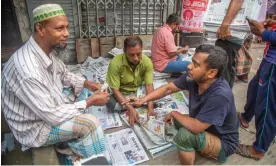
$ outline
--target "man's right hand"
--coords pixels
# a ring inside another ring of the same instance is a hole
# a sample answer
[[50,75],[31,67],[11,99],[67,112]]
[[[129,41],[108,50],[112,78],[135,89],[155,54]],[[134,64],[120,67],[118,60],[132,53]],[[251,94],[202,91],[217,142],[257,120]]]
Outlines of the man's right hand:
[[222,24],[217,31],[217,38],[223,40],[229,40],[231,35],[230,29],[229,25],[224,25]]
[[136,108],[140,107],[145,103],[146,103],[144,96],[143,98],[135,98],[134,103],[133,101],[132,106]]
[[184,54],[188,52],[189,46],[187,45],[179,50],[181,50],[181,54],[182,53]]
[[264,27],[266,27],[269,31],[271,27],[275,24],[276,24],[276,20],[268,19],[266,19],[263,23]]
[[87,107],[89,107],[93,105],[98,106],[102,106],[106,104],[109,100],[110,98],[110,94],[106,91],[102,91],[104,92],[98,91],[100,92],[95,93],[93,96],[86,99],[87,105]]

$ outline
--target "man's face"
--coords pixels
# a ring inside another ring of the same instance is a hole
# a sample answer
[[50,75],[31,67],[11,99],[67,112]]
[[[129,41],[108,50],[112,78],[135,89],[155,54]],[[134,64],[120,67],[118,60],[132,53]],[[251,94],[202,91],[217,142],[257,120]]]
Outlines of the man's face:
[[173,24],[172,33],[174,33],[178,31],[180,26],[179,24]]
[[42,29],[43,37],[50,45],[53,49],[55,49],[62,50],[66,48],[67,44],[67,39],[69,35],[68,28],[68,21],[66,16],[59,16],[49,19],[45,25]]
[[125,51],[126,56],[128,61],[131,65],[137,66],[140,62],[142,55],[142,48],[140,44],[138,44],[134,47],[128,47]]
[[187,80],[192,81],[196,81],[194,82],[200,83],[206,81],[208,78],[208,74],[207,63],[206,65],[205,61],[209,55],[206,53],[196,52],[198,53],[195,53],[192,59],[192,63],[188,65],[188,73]]

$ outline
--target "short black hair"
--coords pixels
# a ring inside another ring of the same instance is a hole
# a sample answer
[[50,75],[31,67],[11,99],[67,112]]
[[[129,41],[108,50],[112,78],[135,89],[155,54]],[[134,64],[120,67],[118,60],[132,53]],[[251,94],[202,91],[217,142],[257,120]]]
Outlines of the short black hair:
[[207,63],[207,68],[210,69],[217,69],[218,71],[217,77],[220,77],[222,73],[227,65],[228,61],[228,57],[226,51],[220,47],[212,45],[206,44],[205,45],[201,45],[198,47],[197,47],[195,51],[196,53],[199,52],[207,53],[208,55],[207,60],[206,58],[205,63]]
[[181,19],[178,15],[174,13],[174,14],[169,15],[169,16],[166,21],[166,24],[170,24],[169,25],[173,24],[177,24],[177,25],[181,24]]
[[138,44],[142,47],[143,47],[143,43],[141,38],[138,36],[131,36],[127,37],[124,41],[124,50],[125,52],[127,48],[130,47],[134,47]]

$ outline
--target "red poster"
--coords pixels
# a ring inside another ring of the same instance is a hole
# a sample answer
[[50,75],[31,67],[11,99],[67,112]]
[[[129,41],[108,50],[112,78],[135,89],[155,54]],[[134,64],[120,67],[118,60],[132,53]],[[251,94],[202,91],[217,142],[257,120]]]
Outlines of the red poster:
[[208,3],[208,0],[183,0],[183,2],[182,23],[180,27],[181,29],[182,30],[190,32],[203,32],[203,21],[204,15],[206,11]]

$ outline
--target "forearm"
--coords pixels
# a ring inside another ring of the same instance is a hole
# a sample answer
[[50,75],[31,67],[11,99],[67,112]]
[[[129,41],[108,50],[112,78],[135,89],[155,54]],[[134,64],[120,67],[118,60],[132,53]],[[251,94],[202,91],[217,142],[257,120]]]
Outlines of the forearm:
[[159,88],[151,92],[151,93],[146,96],[145,96],[143,100],[146,100],[143,102],[147,102],[157,100],[173,93],[178,91],[180,90],[176,89],[172,88],[175,87],[173,83],[172,82],[166,85],[162,86]]
[[122,105],[120,104],[126,101],[126,99],[122,93],[118,90],[116,89],[112,89],[114,97],[119,104]]
[[[146,85],[146,95],[150,94],[154,89],[153,86],[153,84],[148,84],[150,85]],[[153,106],[154,108],[153,101],[149,101],[148,104],[148,111],[153,111]]]
[[176,111],[172,111],[171,114],[172,118],[173,118],[179,122],[183,127],[190,131],[194,133],[199,133],[203,131],[200,131],[198,125],[197,127],[196,119],[192,118],[187,115],[180,114],[180,113]]
[[200,133],[204,131],[209,127],[211,126],[211,124],[205,123],[200,121],[195,118],[190,117],[187,115],[180,114],[180,113],[176,111],[172,111],[170,114],[170,116],[179,122],[183,127],[192,132],[196,134]]
[[244,1],[245,0],[231,0],[231,1],[228,8],[227,12],[221,25],[224,26],[228,26],[230,25],[232,21],[236,16],[240,10]]
[[178,55],[184,51],[180,49],[178,49],[178,50],[174,52],[171,52],[167,55],[171,58],[172,58]]

